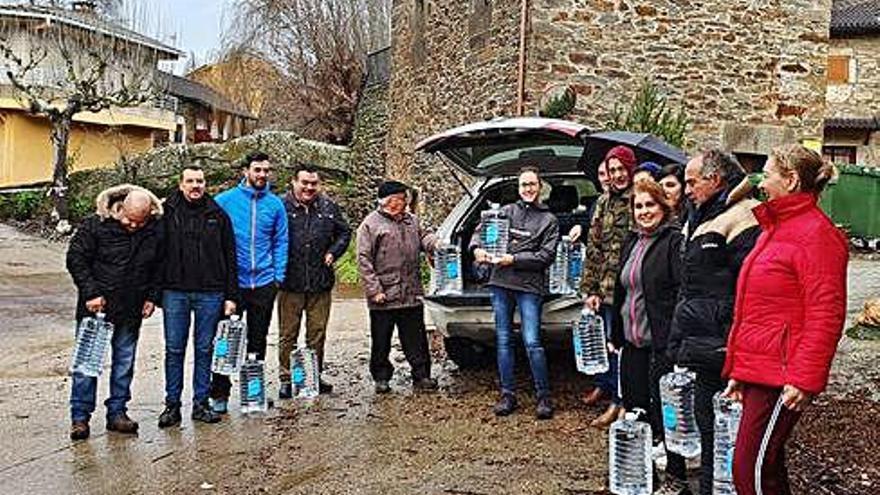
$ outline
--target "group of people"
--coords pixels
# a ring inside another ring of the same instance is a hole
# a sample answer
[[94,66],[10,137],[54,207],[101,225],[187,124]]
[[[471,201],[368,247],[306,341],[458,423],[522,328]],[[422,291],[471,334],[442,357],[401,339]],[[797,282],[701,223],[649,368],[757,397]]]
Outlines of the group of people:
[[[664,442],[659,379],[679,365],[695,373],[694,410],[700,436],[699,494],[710,495],[713,490],[714,420],[713,397],[720,392],[744,405],[733,464],[734,483],[738,494],[790,494],[783,448],[807,402],[824,389],[845,318],[847,240],[817,205],[818,196],[831,177],[832,169],[817,153],[797,144],[773,150],[764,166],[759,186],[769,200],[763,203],[751,198],[753,188],[745,171],[733,155],[714,149],[700,153],[684,166],[638,163],[634,151],[622,145],[611,149],[597,169],[603,192],[594,205],[589,226],[574,226],[568,235],[577,241],[585,233],[586,252],[581,285],[585,308],[602,316],[608,340],[610,370],[594,378],[595,387],[581,398],[588,406],[610,399],[607,411],[592,421],[593,426],[606,427],[629,411],[643,411],[658,447]],[[540,338],[542,297],[546,294],[546,269],[553,261],[560,231],[555,218],[539,200],[542,182],[537,168],[527,167],[518,174],[520,200],[503,208],[510,222],[510,252],[499,260],[490,259],[476,234],[471,245],[476,263],[492,263],[490,286],[494,311],[501,396],[494,408],[495,415],[506,416],[516,409],[510,324],[515,306],[519,308],[523,339],[537,395],[536,415],[540,420],[552,417],[547,366]],[[665,477],[658,494],[690,494],[684,457],[668,451]]]
[[[695,372],[695,413],[701,439],[700,494],[711,494],[713,473],[713,397],[719,390],[744,404],[733,469],[738,494],[788,493],[784,445],[807,402],[824,389],[845,316],[847,241],[817,206],[817,197],[831,176],[831,168],[814,151],[795,145],[773,150],[764,168],[760,187],[769,199],[763,204],[751,198],[750,182],[736,158],[720,150],[704,151],[682,166],[638,162],[632,148],[612,147],[597,169],[603,191],[594,205],[589,224],[573,226],[568,236],[587,245],[581,288],[586,308],[604,317],[611,367],[581,399],[591,406],[610,399],[610,406],[591,424],[606,427],[627,411],[643,410],[657,442],[664,441],[658,381],[677,364]],[[178,191],[162,202],[148,190],[125,184],[99,194],[96,214],[84,220],[71,242],[66,262],[78,289],[77,320],[100,311],[114,324],[106,429],[135,434],[139,425],[126,414],[140,324],[161,304],[164,316],[166,407],[158,419],[160,428],[180,424],[185,349],[194,319],[193,420],[214,424],[226,410],[231,386],[227,376],[211,374],[212,337],[223,315],[246,314],[248,352],[265,359],[267,333],[277,295],[279,318],[279,398],[291,397],[289,361],[305,313],[306,345],[316,350],[322,368],[335,264],[346,250],[352,234],[339,206],[321,191],[321,173],[314,166],[299,166],[283,199],[269,191],[270,157],[258,152],[244,159],[241,183],[213,198],[206,195],[205,172],[193,165],[182,169]],[[389,359],[394,327],[410,366],[413,390],[435,390],[423,313],[420,255],[432,253],[438,239],[422,227],[409,206],[412,192],[403,182],[385,181],[378,187],[378,208],[367,215],[357,230],[356,261],[368,304],[371,341],[370,371],[377,394],[388,393],[394,368]],[[491,257],[477,228],[469,247],[475,263],[489,267],[488,281],[495,321],[500,397],[492,409],[498,417],[516,411],[513,311],[519,310],[522,336],[536,391],[536,417],[547,420],[553,416],[547,361],[541,339],[541,311],[560,233],[559,221],[540,200],[544,186],[539,163],[518,173],[519,200],[501,208],[510,226],[507,254]],[[96,378],[74,374],[71,396],[71,439],[87,439],[96,396]],[[668,452],[663,494],[688,494],[685,459]],[[333,388],[321,379],[322,394]]]

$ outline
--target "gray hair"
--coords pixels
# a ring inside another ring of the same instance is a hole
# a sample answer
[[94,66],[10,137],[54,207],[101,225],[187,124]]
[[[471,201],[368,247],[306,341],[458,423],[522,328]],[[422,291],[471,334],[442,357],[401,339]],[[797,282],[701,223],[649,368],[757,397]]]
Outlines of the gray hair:
[[701,176],[705,178],[713,174],[718,176],[723,181],[728,184],[737,184],[746,174],[746,172],[735,156],[732,154],[716,148],[702,152],[702,164],[700,172]]

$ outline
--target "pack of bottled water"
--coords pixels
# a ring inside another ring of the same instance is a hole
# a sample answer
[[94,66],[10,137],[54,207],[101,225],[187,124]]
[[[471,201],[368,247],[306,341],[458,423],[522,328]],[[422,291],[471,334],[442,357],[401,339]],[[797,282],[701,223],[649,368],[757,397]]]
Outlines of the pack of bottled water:
[[99,312],[93,317],[86,317],[81,320],[77,329],[75,346],[70,367],[70,374],[78,373],[85,376],[96,377],[101,374],[111,341],[114,328],[113,324],[105,320],[105,313]]
[[653,491],[653,474],[651,454],[652,442],[652,432],[649,424],[638,420],[639,412],[635,411],[626,413],[625,417],[612,423],[609,432],[609,486],[611,493],[618,495],[650,495]]
[[585,249],[583,244],[579,242],[573,242],[569,253],[568,266],[568,282],[571,289],[571,293],[575,293],[579,292],[582,278],[584,258],[585,258]]
[[255,353],[249,353],[245,362],[241,365],[239,375],[241,413],[265,412],[268,408],[265,384],[265,375],[264,362],[257,360]]
[[244,321],[237,315],[231,315],[229,319],[220,321],[213,341],[212,372],[225,375],[233,375],[238,372],[246,357],[247,335],[247,327]]
[[487,251],[490,257],[490,261],[495,262],[508,252],[509,232],[509,220],[500,208],[499,204],[495,203],[490,203],[490,208],[481,212],[481,239],[482,248]]
[[311,399],[319,396],[320,373],[317,353],[312,349],[308,347],[299,347],[290,353],[292,391],[294,397]]
[[720,392],[713,397],[714,411],[714,462],[713,495],[737,495],[733,482],[732,472],[735,444],[742,412],[742,404],[725,396]]
[[699,455],[701,450],[699,433],[694,412],[695,375],[684,368],[676,366],[674,371],[661,377],[659,384],[662,408],[662,417],[665,435],[665,441],[667,450],[689,458]]
[[554,294],[566,295],[573,293],[569,278],[569,271],[570,257],[572,250],[572,242],[570,236],[562,236],[556,247],[556,254],[553,263],[549,266],[548,271],[549,293]]
[[461,250],[459,246],[454,244],[446,244],[435,247],[434,269],[435,295],[448,295],[461,294],[463,287],[463,280],[461,266]]
[[572,331],[573,345],[577,370],[588,375],[593,375],[605,372],[609,369],[609,364],[604,323],[602,317],[587,309],[583,309],[579,320],[573,323]]

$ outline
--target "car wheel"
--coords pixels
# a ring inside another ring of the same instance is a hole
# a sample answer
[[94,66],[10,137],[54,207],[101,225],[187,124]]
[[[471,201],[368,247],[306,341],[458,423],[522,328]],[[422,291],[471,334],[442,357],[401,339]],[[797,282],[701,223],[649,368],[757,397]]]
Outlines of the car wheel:
[[494,361],[494,354],[489,346],[474,340],[462,337],[448,337],[444,339],[444,345],[447,357],[452,361],[461,369],[481,369],[490,366]]

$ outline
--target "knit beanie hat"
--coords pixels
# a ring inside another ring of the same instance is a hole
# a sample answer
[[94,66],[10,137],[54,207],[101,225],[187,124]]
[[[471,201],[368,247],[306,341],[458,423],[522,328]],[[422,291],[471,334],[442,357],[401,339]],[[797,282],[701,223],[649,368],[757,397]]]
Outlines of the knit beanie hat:
[[606,161],[616,157],[627,169],[630,176],[632,176],[637,162],[636,159],[635,154],[632,149],[624,145],[618,145],[609,150],[605,157]]
[[409,189],[404,183],[397,181],[391,180],[389,181],[385,181],[380,184],[377,195],[380,200],[391,195],[405,192]]
[[654,162],[648,161],[642,163],[635,169],[634,174],[643,171],[648,172],[655,180],[658,179],[662,168],[659,164]]

